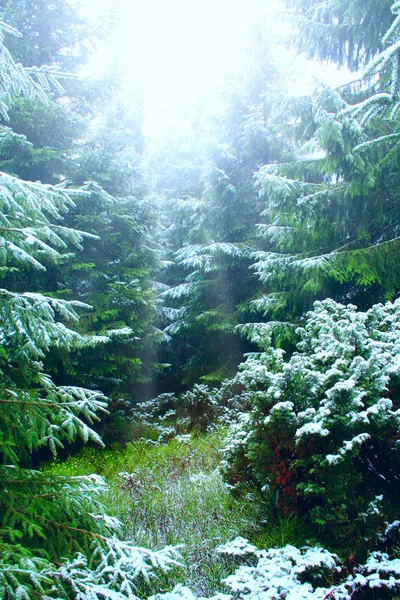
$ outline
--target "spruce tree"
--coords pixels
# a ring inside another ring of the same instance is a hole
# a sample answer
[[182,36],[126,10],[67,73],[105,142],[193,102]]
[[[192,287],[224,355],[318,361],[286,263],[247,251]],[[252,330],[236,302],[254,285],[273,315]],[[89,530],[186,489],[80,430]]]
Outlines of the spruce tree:
[[[150,552],[118,539],[119,522],[105,515],[100,499],[105,487],[104,481],[96,476],[82,477],[56,477],[31,468],[32,452],[48,446],[55,455],[58,448],[78,437],[102,444],[91,425],[106,408],[106,400],[101,392],[72,386],[56,385],[42,367],[44,355],[53,348],[94,345],[105,342],[108,338],[82,336],[67,326],[78,319],[77,310],[89,308],[81,302],[60,300],[38,293],[11,290],[4,287],[0,291],[1,376],[0,431],[1,478],[0,511],[1,526],[0,593],[1,598],[91,598],[95,599],[137,597],[138,585],[146,586],[153,567],[167,568],[172,559],[172,551]],[[10,274],[23,273],[27,279],[34,270],[44,270],[44,259],[57,262],[67,250],[74,246],[79,248],[83,238],[91,236],[64,226],[63,216],[73,204],[69,195],[61,189],[24,181],[1,172],[0,179],[1,208],[0,217],[1,275],[4,283]],[[43,90],[27,71],[16,65],[4,44],[4,33],[14,31],[2,24],[0,30],[0,51],[2,58],[0,80],[3,92],[36,95],[46,100]],[[3,94],[3,114],[7,110]],[[52,77],[47,77],[46,83],[51,84]]]
[[[281,321],[298,319],[311,307],[314,300],[329,297],[341,302],[352,302],[365,309],[375,302],[396,297],[400,283],[398,270],[399,250],[397,227],[399,208],[398,193],[397,80],[398,7],[395,2],[391,16],[392,25],[379,43],[369,41],[368,28],[373,26],[371,14],[359,23],[364,35],[358,59],[361,65],[370,55],[375,58],[367,65],[364,80],[357,86],[348,86],[341,90],[333,90],[320,85],[310,97],[283,100],[279,118],[281,130],[291,140],[295,160],[262,166],[257,175],[260,192],[265,196],[264,222],[258,229],[267,242],[264,250],[256,254],[254,267],[264,285],[264,295],[255,304],[270,319]],[[318,25],[320,15],[314,2],[307,13]],[[326,14],[335,23],[334,2],[325,4]],[[327,49],[324,58],[338,60],[333,51]],[[323,45],[316,32],[312,40]],[[301,32],[304,24],[300,19],[298,25]]]
[[[100,240],[88,239],[76,257],[72,251],[65,255],[63,261],[51,262],[44,258],[46,270],[30,278],[31,289],[44,290],[56,298],[77,299],[93,306],[75,326],[81,334],[111,335],[109,342],[96,350],[88,348],[67,352],[56,350],[45,358],[46,366],[58,384],[80,385],[94,389],[100,388],[113,400],[109,405],[110,414],[115,415],[122,408],[126,411],[142,392],[143,386],[152,374],[156,336],[150,324],[155,310],[150,274],[156,263],[153,239],[156,218],[152,201],[145,198],[148,186],[143,156],[144,144],[141,132],[141,105],[137,97],[128,98],[122,94],[119,74],[107,74],[97,81],[79,78],[63,80],[63,88],[53,92],[51,104],[14,95],[8,112],[8,127],[20,135],[9,136],[0,147],[0,169],[26,180],[67,185],[74,199],[74,205],[64,218],[65,225],[98,235]],[[53,5],[43,1],[36,3],[22,1],[19,11],[12,10],[11,2],[6,4],[4,14],[22,29],[23,36],[13,43],[12,52],[19,60],[30,50],[30,62],[36,65],[42,57],[53,68],[76,70],[83,65],[90,47],[112,27],[112,18],[104,19],[107,26],[98,28],[83,21],[77,7],[61,0]],[[9,283],[18,289],[25,284],[24,275],[15,274],[7,279]],[[124,120],[120,120],[120,111],[124,112]]]
[[265,37],[258,33],[255,37],[246,75],[234,84],[228,85],[225,95],[225,109],[221,117],[213,119],[214,140],[207,129],[192,145],[197,155],[186,166],[186,181],[182,176],[182,165],[179,172],[178,189],[182,194],[165,200],[165,225],[170,247],[166,272],[162,281],[169,287],[161,293],[167,308],[164,313],[167,324],[165,331],[172,339],[169,343],[170,353],[165,362],[171,362],[180,371],[176,375],[186,387],[196,381],[217,385],[225,378],[233,374],[243,353],[249,349],[248,343],[238,335],[237,324],[254,318],[254,309],[250,302],[257,293],[260,285],[250,268],[253,253],[259,245],[255,230],[262,208],[262,200],[254,184],[254,173],[265,161],[280,161],[287,153],[287,147],[271,122],[274,95],[280,86],[276,68],[271,61],[270,49]]
[[295,44],[299,52],[305,52],[309,58],[316,58],[333,61],[340,66],[346,66],[353,71],[361,69],[383,49],[382,38],[392,22],[392,16],[391,12],[392,0],[328,0],[322,3],[318,0],[285,0],[287,19],[295,25],[295,35],[290,35],[288,41]]

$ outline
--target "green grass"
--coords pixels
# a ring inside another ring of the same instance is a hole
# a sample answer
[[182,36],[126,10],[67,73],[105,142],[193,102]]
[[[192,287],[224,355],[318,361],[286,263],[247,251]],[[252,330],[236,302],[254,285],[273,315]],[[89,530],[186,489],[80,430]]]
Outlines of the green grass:
[[221,590],[221,579],[232,573],[235,566],[231,560],[215,554],[214,548],[240,535],[262,547],[299,542],[298,524],[296,520],[282,519],[272,524],[268,511],[260,496],[249,487],[240,497],[233,497],[216,468],[221,458],[220,449],[223,445],[224,432],[218,432],[204,436],[192,437],[183,443],[175,439],[164,445],[155,445],[140,441],[131,442],[123,449],[116,447],[104,450],[86,448],[79,456],[71,457],[63,462],[55,461],[46,468],[55,473],[69,475],[86,475],[94,472],[105,477],[109,485],[109,492],[104,500],[108,513],[119,518],[124,526],[124,536],[135,541],[137,545],[158,549],[168,545],[182,545],[180,550],[185,566],[172,571],[163,582],[164,589],[170,589],[176,583],[185,583],[198,595],[207,596]]

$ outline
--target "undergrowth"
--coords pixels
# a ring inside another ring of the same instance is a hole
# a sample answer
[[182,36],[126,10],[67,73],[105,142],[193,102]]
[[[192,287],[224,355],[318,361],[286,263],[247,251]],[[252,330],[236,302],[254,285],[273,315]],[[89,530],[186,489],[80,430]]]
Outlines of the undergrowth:
[[69,457],[65,462],[54,461],[46,468],[54,473],[68,475],[86,475],[94,472],[105,477],[110,488],[104,500],[108,514],[119,518],[123,524],[125,537],[133,540],[137,545],[159,550],[168,544],[180,546],[183,566],[168,573],[162,583],[164,591],[182,581],[198,595],[207,596],[221,590],[221,579],[232,573],[232,560],[214,552],[215,548],[239,536],[245,537],[260,548],[287,544],[302,545],[306,540],[307,533],[301,522],[292,518],[273,518],[271,510],[256,491],[250,487],[244,488],[239,495],[234,495],[224,482],[217,468],[221,458],[220,449],[223,445],[225,432],[219,431],[199,436],[179,436],[164,445],[135,440],[122,448],[117,446],[103,450],[85,448],[79,456]]

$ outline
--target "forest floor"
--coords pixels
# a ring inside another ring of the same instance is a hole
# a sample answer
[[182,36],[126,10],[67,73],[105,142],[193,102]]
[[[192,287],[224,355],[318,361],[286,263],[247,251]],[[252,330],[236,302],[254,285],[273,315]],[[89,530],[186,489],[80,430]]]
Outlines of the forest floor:
[[47,468],[56,474],[79,476],[94,473],[105,477],[110,490],[103,500],[108,514],[117,518],[123,523],[123,535],[138,545],[153,549],[160,549],[168,545],[179,546],[182,565],[172,570],[159,583],[161,592],[171,589],[175,584],[184,582],[197,596],[211,596],[222,589],[221,580],[231,574],[235,565],[232,558],[223,556],[214,550],[219,546],[241,535],[260,548],[282,547],[286,544],[301,545],[306,542],[307,533],[298,518],[277,518],[254,488],[246,487],[240,495],[234,494],[224,482],[218,468],[222,455],[225,433],[221,430],[210,434],[198,436],[179,436],[164,444],[141,440],[130,442],[124,447],[116,446],[102,450],[94,447],[85,448],[78,456],[71,456],[65,461],[54,460]]

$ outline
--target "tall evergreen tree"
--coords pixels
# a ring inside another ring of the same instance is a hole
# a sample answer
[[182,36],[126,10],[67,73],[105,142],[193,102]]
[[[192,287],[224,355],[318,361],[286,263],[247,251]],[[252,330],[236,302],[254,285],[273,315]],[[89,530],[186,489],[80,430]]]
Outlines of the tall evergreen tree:
[[[73,183],[82,187],[74,194],[75,206],[65,219],[69,225],[99,236],[100,241],[87,241],[78,261],[73,257],[56,275],[63,288],[57,291],[64,296],[78,298],[92,306],[92,311],[81,319],[81,331],[88,333],[114,331],[113,343],[104,346],[102,352],[81,351],[70,361],[58,356],[58,377],[64,376],[89,386],[100,386],[120,406],[137,401],[143,385],[153,374],[154,353],[152,349],[157,337],[151,324],[155,311],[155,296],[152,289],[151,275],[158,263],[154,237],[157,227],[157,216],[154,203],[147,194],[147,175],[141,151],[140,121],[132,111],[130,125],[126,106],[127,123],[117,123],[116,108],[124,106],[123,98],[117,98],[105,113],[102,124],[97,123],[94,136],[87,139],[75,161]],[[83,183],[92,175],[97,181]],[[122,333],[127,329],[131,331],[130,336]]]
[[381,0],[377,2],[373,0],[329,0],[323,3],[316,0],[285,0],[288,19],[295,25],[296,31],[295,37],[290,36],[290,44],[294,41],[299,52],[305,52],[309,58],[316,58],[333,61],[340,66],[346,65],[352,71],[361,69],[383,49],[383,37],[393,21],[391,10],[392,0]]
[[[69,348],[75,345],[97,344],[107,340],[97,337],[85,338],[68,327],[68,322],[77,319],[77,309],[86,307],[79,302],[58,300],[39,293],[17,292],[3,287],[0,291],[0,333],[2,345],[0,371],[0,445],[2,490],[0,496],[0,519],[1,523],[0,594],[3,598],[55,598],[90,597],[96,599],[134,597],[141,578],[145,582],[154,565],[167,568],[172,557],[170,552],[153,553],[117,539],[118,522],[105,514],[99,496],[104,490],[104,481],[97,477],[57,477],[31,469],[30,460],[31,452],[47,446],[55,453],[57,448],[79,436],[102,443],[90,425],[106,407],[105,399],[101,392],[72,386],[56,385],[45,371],[42,362],[46,352],[54,348]],[[56,262],[71,244],[80,247],[83,233],[64,226],[59,220],[72,203],[66,192],[37,183],[29,183],[3,173],[0,178],[1,211],[0,216],[1,276],[4,283],[8,274],[24,270],[26,274],[45,268],[41,260],[46,257]],[[3,43],[6,26],[0,25],[0,51],[2,58],[0,81],[2,89],[9,93],[40,91],[25,71],[15,65]]]
[[[231,484],[254,480],[279,512],[301,516],[311,526],[314,537],[348,557],[350,569],[354,561],[364,561],[368,551],[374,550],[372,557],[381,556],[380,549],[397,556],[396,542],[389,541],[390,522],[398,517],[397,495],[399,478],[398,433],[398,353],[399,301],[381,303],[399,293],[399,240],[398,118],[399,2],[393,3],[388,32],[383,33],[371,3],[330,1],[286,2],[297,10],[300,46],[310,34],[310,52],[356,68],[368,61],[365,80],[359,85],[336,91],[321,85],[310,98],[282,99],[276,123],[291,142],[294,160],[261,166],[256,179],[265,200],[264,223],[258,227],[267,247],[255,254],[255,267],[264,285],[264,295],[254,303],[264,314],[264,323],[247,323],[242,329],[261,351],[248,354],[236,377],[227,385],[241,387],[249,393],[250,411],[240,416],[231,433],[226,450],[227,475]],[[276,331],[287,327],[288,320],[296,323],[292,330],[297,344],[288,357],[276,344]],[[353,587],[348,588],[343,597],[364,597]],[[326,597],[342,597],[334,585]],[[386,597],[396,597],[395,584]],[[379,29],[379,40],[371,34]],[[377,13],[386,5],[381,1]],[[375,593],[368,589],[365,598]]]
[[[257,254],[255,268],[265,285],[265,295],[256,303],[271,319],[282,320],[299,318],[315,299],[331,297],[344,302],[352,301],[365,309],[375,301],[394,297],[400,286],[398,270],[399,250],[397,227],[399,210],[396,149],[387,156],[387,152],[396,142],[397,125],[395,112],[388,113],[397,104],[392,91],[397,82],[396,67],[397,55],[395,49],[397,9],[394,4],[390,32],[379,45],[373,38],[369,46],[367,33],[372,25],[370,16],[359,24],[364,34],[362,45],[365,57],[376,56],[365,73],[376,78],[360,86],[336,91],[321,86],[311,97],[286,101],[282,104],[287,115],[278,117],[285,123],[284,133],[292,138],[296,160],[289,163],[266,165],[259,170],[258,183],[266,201],[264,215],[266,222],[259,228],[269,244],[267,250]],[[336,3],[326,3],[325,8],[334,24]],[[316,26],[320,23],[315,2],[306,14],[313,16]],[[324,58],[336,59],[335,53],[327,48]],[[313,40],[322,46],[322,42],[316,33]],[[386,45],[388,49],[379,54],[379,49]],[[361,49],[357,60],[362,64]],[[352,34],[348,32],[348,45]]]
[[77,3],[64,0],[57,0],[50,2],[43,0],[34,1],[30,0],[0,0],[0,16],[2,20],[24,35],[24,44],[20,43],[18,39],[9,39],[8,49],[15,61],[27,67],[55,66],[61,68],[66,72],[74,71],[87,59],[95,37],[103,36],[108,22],[102,19],[103,24],[100,28],[100,22],[89,24],[80,14]]
[[[37,100],[15,96],[10,107],[8,126],[20,135],[8,135],[0,149],[0,166],[8,172],[27,180],[53,184],[62,183],[70,188],[81,188],[80,192],[74,192],[74,206],[65,217],[65,225],[98,235],[102,240],[87,240],[78,260],[72,253],[64,258],[64,262],[50,265],[31,282],[33,288],[39,288],[65,299],[76,298],[94,307],[79,324],[80,333],[101,334],[113,331],[112,341],[95,351],[87,348],[76,353],[53,352],[47,363],[59,383],[100,387],[113,398],[112,410],[136,400],[143,382],[150,377],[154,360],[152,349],[156,338],[150,324],[155,309],[150,274],[156,262],[152,239],[155,222],[155,214],[151,201],[144,201],[148,186],[143,157],[144,144],[141,129],[142,116],[138,97],[123,98],[118,74],[97,81],[67,80],[63,90],[59,89],[45,105]],[[61,1],[53,5],[41,0],[37,3],[22,2],[19,11],[14,11],[10,3],[5,4],[4,12],[25,35],[13,44],[12,52],[20,59],[29,48],[32,64],[45,59],[51,67],[75,70],[84,64],[90,46],[112,26],[112,18],[105,19],[106,26],[88,25],[80,16],[77,6]],[[16,274],[12,285],[19,285]]]
[[[93,84],[74,78],[65,78],[65,74],[76,74],[85,63],[93,46],[98,39],[105,39],[112,27],[112,13],[97,23],[89,23],[82,18],[78,5],[62,0],[56,2],[24,0],[15,3],[7,0],[0,2],[0,18],[21,33],[11,41],[9,50],[14,60],[28,66],[31,72],[37,76],[44,70],[52,72],[63,71],[62,84],[51,89],[52,103],[44,104],[29,97],[22,98],[16,95],[10,99],[7,121],[2,123],[26,138],[9,136],[6,144],[2,144],[1,164],[3,169],[26,179],[54,184],[66,180],[68,162],[73,154],[76,139],[80,137],[88,116],[93,115]],[[104,101],[106,81],[101,81],[96,86],[97,95]]]
[[[255,239],[255,224],[258,220],[262,204],[254,183],[254,172],[267,160],[281,160],[288,150],[270,121],[272,102],[270,94],[278,88],[277,72],[271,63],[268,44],[260,35],[255,39],[255,46],[247,75],[227,92],[225,114],[213,123],[217,132],[216,140],[203,141],[202,156],[203,164],[198,178],[192,188],[176,200],[168,199],[165,214],[173,214],[166,229],[173,232],[173,243],[170,250],[175,250],[173,264],[169,266],[165,281],[171,287],[163,292],[164,299],[172,299],[173,305],[165,314],[171,321],[166,330],[173,337],[171,345],[173,361],[180,371],[181,380],[186,386],[198,380],[207,383],[219,383],[227,376],[233,373],[247,344],[240,339],[235,326],[252,318],[249,302],[259,285],[250,270],[252,252],[259,242]],[[171,279],[168,274],[172,272],[176,283]],[[176,209],[171,213],[171,203]]]

